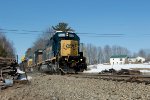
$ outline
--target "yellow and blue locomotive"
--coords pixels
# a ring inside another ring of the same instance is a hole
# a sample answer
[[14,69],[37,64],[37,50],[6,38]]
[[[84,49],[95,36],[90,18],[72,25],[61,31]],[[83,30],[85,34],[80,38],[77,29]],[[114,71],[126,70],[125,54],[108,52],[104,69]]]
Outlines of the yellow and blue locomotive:
[[[73,73],[82,72],[87,69],[86,59],[87,58],[83,57],[83,52],[80,52],[80,39],[77,35],[76,33],[68,32],[56,32],[51,39],[49,39],[47,44],[44,50],[41,51],[41,50],[36,51],[35,55],[37,55],[36,59],[35,60],[38,66],[39,66],[39,70],[48,71],[46,72],[54,73],[58,72],[69,73]],[[37,60],[39,59],[38,56],[39,55],[41,56],[42,53],[42,60]]]

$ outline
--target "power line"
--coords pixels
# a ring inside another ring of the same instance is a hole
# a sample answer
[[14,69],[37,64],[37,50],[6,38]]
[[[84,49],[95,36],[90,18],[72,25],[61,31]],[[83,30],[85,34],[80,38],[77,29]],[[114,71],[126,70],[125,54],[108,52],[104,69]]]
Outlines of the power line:
[[[75,32],[77,35],[82,36],[82,35],[86,37],[139,37],[137,36],[145,37],[149,37],[150,35],[150,34],[146,33],[148,34],[133,34],[135,35],[129,34],[124,34],[110,33],[103,34],[99,33],[81,33]],[[0,28],[0,31],[4,33],[8,33],[12,32],[13,34],[28,35],[33,34],[38,35],[42,35],[42,33],[48,33],[50,32],[46,32],[38,30],[26,30],[22,29],[24,30],[12,29],[8,29],[4,28],[6,29]]]
[[34,30],[23,30],[11,29],[4,29],[0,28],[1,31],[5,31],[14,32],[30,32],[33,33],[42,32],[44,31]]
[[37,33],[38,32],[42,32],[44,31],[40,31],[30,30],[23,30],[21,31],[28,32]]
[[149,37],[150,35],[150,34],[103,34],[91,33],[93,34],[85,33],[76,33],[80,36],[91,37]]
[[[97,35],[98,36],[94,35],[91,36],[87,35],[85,36],[81,36],[83,37],[88,37],[101,38],[106,38],[104,37],[109,38],[116,38],[114,37],[118,38],[125,37],[123,36],[112,36],[100,35],[99,36]],[[80,36],[82,35],[78,35]]]
[[124,37],[124,34],[100,34],[94,33],[96,34],[91,34],[85,33],[87,34],[80,33],[82,34],[78,33],[79,36],[92,37]]
[[112,34],[108,33],[104,34],[92,33],[75,33],[77,34],[81,34],[85,35],[88,34],[101,35],[126,35],[124,34]]

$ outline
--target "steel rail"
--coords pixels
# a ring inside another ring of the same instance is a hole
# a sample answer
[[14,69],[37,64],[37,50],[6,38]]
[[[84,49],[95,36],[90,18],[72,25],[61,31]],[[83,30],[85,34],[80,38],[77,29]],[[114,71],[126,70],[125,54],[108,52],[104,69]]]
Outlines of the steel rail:
[[106,74],[94,74],[84,73],[80,73],[78,74],[71,74],[67,76],[69,77],[84,78],[95,79],[110,80],[114,81],[118,81],[119,82],[120,81],[129,82],[144,83],[147,85],[148,84],[150,84],[150,75],[112,75],[108,74],[110,75]]

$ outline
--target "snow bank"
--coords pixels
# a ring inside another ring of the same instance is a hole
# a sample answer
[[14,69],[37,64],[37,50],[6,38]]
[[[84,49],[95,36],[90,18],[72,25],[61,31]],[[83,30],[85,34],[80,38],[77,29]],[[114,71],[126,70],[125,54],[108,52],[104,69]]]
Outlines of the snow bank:
[[[108,65],[98,64],[96,65],[89,65],[88,68],[89,70],[88,71],[84,71],[84,73],[97,73],[101,72],[101,71],[106,69],[107,70],[112,68],[116,70],[125,69],[129,69],[140,68],[140,71],[143,72],[150,72],[150,65],[148,64],[131,64],[117,65]],[[141,70],[142,69],[144,70]]]

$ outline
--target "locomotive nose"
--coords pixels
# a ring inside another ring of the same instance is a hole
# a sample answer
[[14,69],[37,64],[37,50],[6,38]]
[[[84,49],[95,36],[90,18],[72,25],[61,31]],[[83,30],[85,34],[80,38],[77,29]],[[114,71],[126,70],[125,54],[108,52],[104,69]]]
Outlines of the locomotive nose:
[[72,40],[61,40],[61,48],[60,53],[61,51],[61,56],[69,56],[67,55],[72,56],[78,56],[78,41]]

